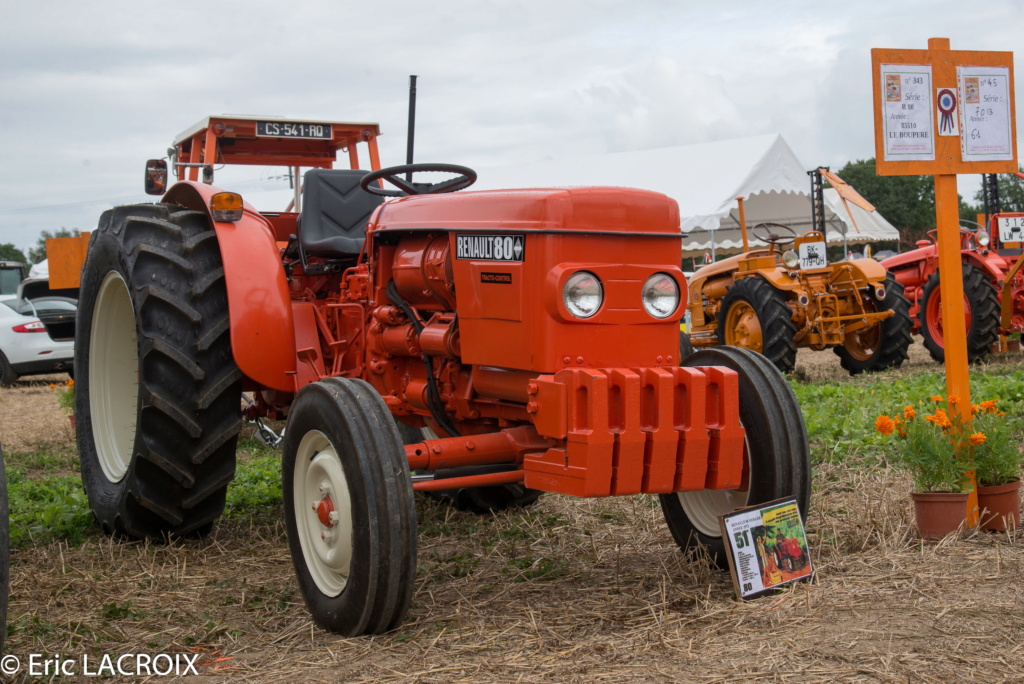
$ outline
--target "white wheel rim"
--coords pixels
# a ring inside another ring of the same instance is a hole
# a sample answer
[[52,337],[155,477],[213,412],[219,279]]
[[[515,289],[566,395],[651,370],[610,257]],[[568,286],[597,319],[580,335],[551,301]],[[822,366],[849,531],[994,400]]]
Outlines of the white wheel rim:
[[707,536],[717,538],[722,537],[718,516],[747,505],[749,499],[750,481],[754,475],[751,462],[749,442],[745,436],[745,444],[747,453],[748,485],[746,490],[703,490],[678,492],[677,495],[688,520],[698,531]]
[[121,482],[127,472],[133,455],[138,409],[139,365],[135,315],[127,284],[119,273],[112,271],[105,276],[99,289],[94,307],[90,337],[88,380],[91,423],[99,464],[106,478],[113,483]]
[[[321,431],[313,430],[304,435],[297,449],[293,482],[293,501],[298,536],[306,567],[320,591],[329,598],[339,595],[346,587],[349,575],[353,546],[352,506],[345,472],[335,449],[328,438]],[[335,514],[326,525],[322,522],[319,511],[326,498]]]

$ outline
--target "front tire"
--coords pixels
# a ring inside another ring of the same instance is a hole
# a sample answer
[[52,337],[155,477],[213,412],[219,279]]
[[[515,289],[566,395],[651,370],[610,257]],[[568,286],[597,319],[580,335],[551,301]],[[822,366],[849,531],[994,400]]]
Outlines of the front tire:
[[[972,264],[963,263],[962,269],[967,335],[967,350],[969,363],[981,359],[991,352],[993,345],[997,342],[1001,311],[999,298],[993,285],[984,272]],[[923,289],[920,299],[919,322],[924,344],[935,361],[944,363],[944,340],[941,305],[940,272],[936,271],[930,276]]]
[[301,592],[316,624],[348,637],[382,633],[401,625],[411,601],[416,575],[416,520],[411,479],[400,434],[385,404],[373,387],[361,380],[330,378],[303,387],[292,405],[283,445],[283,496],[289,547]]
[[754,276],[736,281],[727,291],[722,300],[716,332],[719,344],[747,349],[761,354],[770,361],[783,373],[792,371],[795,366],[796,352],[795,338],[796,328],[792,321],[792,313],[786,303],[785,294],[760,277]]
[[840,360],[840,365],[852,375],[867,371],[871,372],[898,367],[909,358],[908,349],[912,341],[912,320],[909,314],[909,303],[904,294],[904,289],[892,273],[887,273],[885,281],[885,298],[879,302],[870,294],[864,296],[864,308],[875,311],[893,311],[894,315],[869,328],[860,330],[846,336],[843,344],[832,348]]
[[748,490],[704,490],[660,495],[660,502],[670,532],[682,550],[703,546],[721,568],[728,567],[718,516],[741,507],[795,495],[801,515],[805,516],[809,504],[811,467],[806,427],[793,391],[779,370],[765,358],[748,350],[731,347],[718,347],[699,350],[685,360],[684,366],[725,366],[739,374],[740,420],[746,432]]
[[234,476],[236,440],[240,427],[241,374],[231,354],[224,273],[216,237],[205,214],[172,205],[159,204],[121,207],[105,212],[91,241],[83,269],[75,348],[77,437],[83,483],[94,515],[106,533],[152,538],[207,532],[224,509],[227,486]]

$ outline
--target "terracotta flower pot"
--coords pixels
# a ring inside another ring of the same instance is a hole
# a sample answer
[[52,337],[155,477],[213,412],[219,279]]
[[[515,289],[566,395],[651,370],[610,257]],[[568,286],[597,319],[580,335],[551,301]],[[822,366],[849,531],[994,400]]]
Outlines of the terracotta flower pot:
[[76,418],[74,414],[69,414],[71,415],[68,415],[69,420],[72,431],[75,432],[76,430]]
[[978,487],[978,503],[981,514],[981,530],[990,531],[1003,531],[1010,527],[1015,528],[1020,526],[1020,504],[1019,493],[1021,486],[1020,479],[1000,485]]
[[937,540],[956,530],[965,522],[968,493],[930,492],[912,492],[918,529],[922,538]]

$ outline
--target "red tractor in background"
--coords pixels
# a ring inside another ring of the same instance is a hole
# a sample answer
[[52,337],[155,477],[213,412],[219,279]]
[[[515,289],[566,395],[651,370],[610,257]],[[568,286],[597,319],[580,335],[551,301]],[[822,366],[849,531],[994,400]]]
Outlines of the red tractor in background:
[[[964,311],[967,334],[968,360],[972,361],[982,358],[995,349],[1001,335],[1024,331],[1024,277],[1015,266],[1020,259],[1024,226],[1024,214],[1000,214],[997,206],[988,229],[975,223],[973,228],[961,228],[961,257],[964,288]],[[904,293],[911,305],[910,314],[914,322],[913,332],[922,336],[925,345],[935,361],[944,362],[944,351],[938,250],[934,231],[930,231],[931,240],[918,241],[918,249],[884,259],[881,263],[904,287]]]
[[[287,418],[283,449],[283,493],[290,551],[302,594],[317,624],[347,635],[384,632],[401,624],[413,596],[417,544],[413,492],[490,488],[489,509],[532,502],[540,491],[590,497],[657,493],[670,532],[681,548],[704,546],[725,566],[718,514],[794,494],[806,515],[811,475],[806,429],[792,390],[771,362],[745,349],[719,348],[698,351],[679,365],[679,323],[686,306],[677,203],[658,193],[616,187],[462,192],[477,176],[465,167],[437,164],[378,168],[375,125],[211,116],[179,136],[173,147],[178,181],[156,202],[107,210],[91,236],[82,274],[76,349],[76,411],[82,476],[93,512],[108,533],[151,538],[207,532],[221,513],[235,469],[236,441],[244,418]],[[259,212],[235,193],[213,187],[213,163],[310,167],[289,211]],[[150,193],[166,190],[166,163],[155,159],[146,165]],[[369,144],[372,174],[358,169],[357,144]],[[430,427],[438,439],[402,439],[403,432]],[[332,169],[338,149],[347,149],[352,169]],[[412,182],[412,174],[446,173],[437,183]],[[242,411],[242,392],[254,398]]]

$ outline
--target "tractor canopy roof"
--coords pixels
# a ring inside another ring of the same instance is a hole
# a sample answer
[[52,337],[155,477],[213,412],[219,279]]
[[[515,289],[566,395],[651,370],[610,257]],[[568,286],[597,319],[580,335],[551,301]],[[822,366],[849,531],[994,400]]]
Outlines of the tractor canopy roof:
[[380,133],[379,124],[368,122],[347,122],[296,120],[270,116],[210,115],[176,136],[173,143],[178,161],[198,161],[206,155],[201,152],[205,149],[216,149],[216,159],[201,159],[206,163],[213,164],[278,166],[332,168],[339,149],[348,150],[351,158],[358,142],[371,143]]

